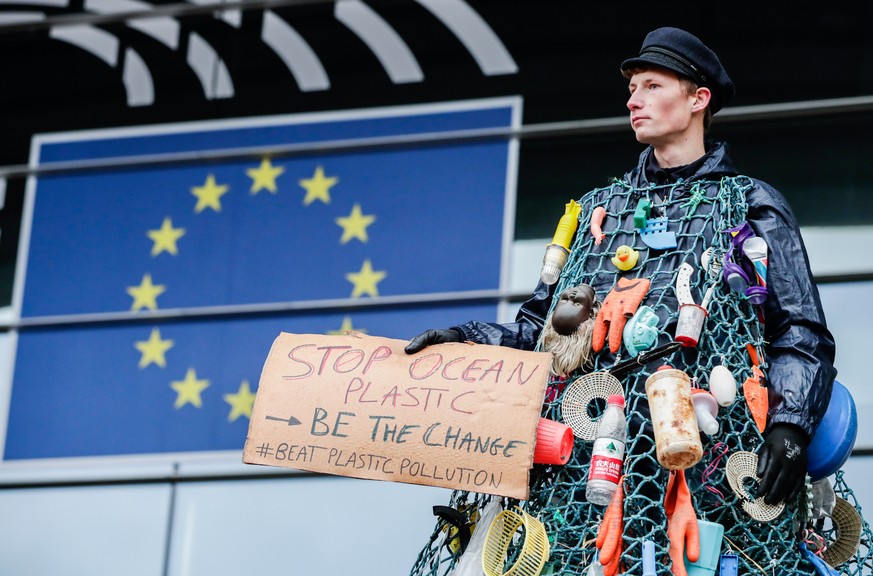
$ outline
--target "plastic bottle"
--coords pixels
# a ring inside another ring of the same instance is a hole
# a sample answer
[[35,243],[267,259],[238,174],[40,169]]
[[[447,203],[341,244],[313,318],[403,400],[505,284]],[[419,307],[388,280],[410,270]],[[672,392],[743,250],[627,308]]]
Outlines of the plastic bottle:
[[599,423],[592,451],[592,455],[586,491],[586,499],[593,504],[604,506],[609,504],[618,486],[618,482],[622,474],[623,463],[626,439],[626,419],[624,409],[624,399],[622,395],[617,394],[609,396],[607,406]]
[[560,219],[551,243],[547,247],[541,270],[541,280],[546,284],[551,285],[556,283],[566,262],[569,255],[569,250],[578,226],[578,217],[581,211],[581,205],[576,200],[572,200],[565,205],[565,213]]
[[595,555],[593,560],[584,573],[584,576],[604,576],[605,573],[604,568],[599,559],[599,550]]

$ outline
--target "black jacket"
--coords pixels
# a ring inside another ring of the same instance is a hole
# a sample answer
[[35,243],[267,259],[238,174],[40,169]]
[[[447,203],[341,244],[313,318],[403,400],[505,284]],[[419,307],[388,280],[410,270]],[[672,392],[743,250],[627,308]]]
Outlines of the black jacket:
[[[836,371],[834,367],[835,344],[826,322],[796,220],[784,197],[771,186],[762,181],[738,175],[723,143],[714,143],[702,159],[671,174],[657,168],[651,147],[642,152],[637,167],[609,186],[589,192],[580,199],[579,228],[560,281],[551,287],[539,282],[530,299],[522,305],[514,322],[503,324],[472,321],[456,327],[471,342],[534,350],[557,292],[583,282],[593,286],[602,302],[620,275],[650,278],[652,285],[643,303],[654,308],[661,320],[662,338],[669,341],[675,326],[678,306],[674,289],[676,272],[684,260],[697,266],[692,288],[698,304],[707,285],[715,285],[715,307],[723,318],[747,309],[745,321],[737,322],[737,339],[749,341],[762,353],[770,402],[768,424],[789,423],[800,426],[811,438],[827,408]],[[745,219],[769,247],[767,278],[768,297],[756,311],[731,292],[721,278],[708,277],[698,264],[701,253],[710,246],[724,253],[731,242],[725,231]],[[658,251],[643,244],[633,222],[633,213],[643,196],[653,201],[652,215],[668,216],[669,229],[676,234],[677,247]],[[616,270],[609,261],[621,243],[639,249],[641,265],[627,273]],[[608,213],[602,227],[608,238],[596,246],[588,228],[592,210],[603,205]],[[607,349],[598,357],[597,366],[608,366],[615,360]],[[713,336],[710,353],[717,354],[724,343]]]

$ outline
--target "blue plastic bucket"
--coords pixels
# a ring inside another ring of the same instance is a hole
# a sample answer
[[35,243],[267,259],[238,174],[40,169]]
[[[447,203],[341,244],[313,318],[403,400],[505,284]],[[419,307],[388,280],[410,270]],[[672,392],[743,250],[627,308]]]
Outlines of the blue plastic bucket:
[[813,482],[829,476],[839,470],[849,457],[857,437],[857,413],[855,404],[849,391],[839,381],[834,381],[832,394],[825,414],[808,448],[808,473]]
[[692,564],[688,559],[686,554],[685,558],[685,564],[687,576],[714,576],[718,567],[723,541],[724,527],[720,524],[698,519],[698,523],[700,543],[700,552],[698,560]]

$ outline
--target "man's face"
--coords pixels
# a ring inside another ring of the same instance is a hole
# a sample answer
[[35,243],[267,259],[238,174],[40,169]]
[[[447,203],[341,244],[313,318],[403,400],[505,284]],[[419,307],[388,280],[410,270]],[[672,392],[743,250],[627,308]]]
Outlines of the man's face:
[[629,80],[629,89],[630,95],[627,104],[630,114],[631,125],[640,143],[658,146],[681,142],[691,122],[692,108],[695,102],[695,96],[687,94],[677,75],[669,70],[657,68],[635,73]]

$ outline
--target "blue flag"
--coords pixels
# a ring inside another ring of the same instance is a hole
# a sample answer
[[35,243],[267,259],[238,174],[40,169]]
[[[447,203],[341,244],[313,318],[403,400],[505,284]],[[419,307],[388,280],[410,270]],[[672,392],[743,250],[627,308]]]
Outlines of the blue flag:
[[[327,333],[354,330],[387,337],[408,338],[426,328],[447,326],[470,319],[495,320],[497,303],[317,310],[320,301],[501,289],[501,265],[510,232],[514,164],[509,140],[437,144],[237,161],[126,167],[112,170],[41,176],[29,191],[31,213],[24,282],[18,298],[22,320],[61,316],[61,321],[19,330],[4,454],[5,460],[242,449],[261,367],[278,332]],[[507,99],[460,104],[167,126],[36,137],[36,164],[281,145],[513,126],[519,117],[518,101]],[[257,306],[306,301],[314,311],[257,313]],[[179,310],[178,317],[148,320],[148,311]],[[94,321],[108,313],[115,315],[112,322]],[[214,315],[184,313],[214,310]]]

